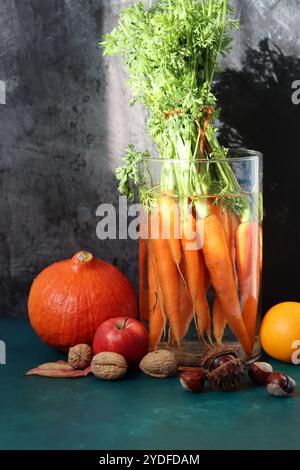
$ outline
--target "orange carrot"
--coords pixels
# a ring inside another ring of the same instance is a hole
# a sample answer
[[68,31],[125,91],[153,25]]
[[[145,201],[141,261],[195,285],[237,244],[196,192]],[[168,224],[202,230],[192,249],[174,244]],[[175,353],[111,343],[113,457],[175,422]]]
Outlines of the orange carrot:
[[[235,235],[236,229],[239,223],[237,216],[232,212],[225,208],[221,208],[220,206],[214,205],[212,208],[212,212],[217,216],[221,222],[224,232],[228,248],[233,272],[236,283],[237,285],[237,277],[235,265]],[[214,301],[213,310],[213,321],[214,335],[216,339],[217,343],[221,344],[225,329],[227,321],[226,320],[226,316],[222,310],[221,304],[217,296]]]
[[148,281],[149,289],[148,293],[149,297],[149,332],[150,348],[152,351],[156,349],[161,339],[165,326],[165,321],[160,302],[161,300],[161,294],[160,289],[157,278],[153,257],[149,253],[148,270]]
[[145,291],[146,291],[144,283],[145,279],[145,263],[147,251],[147,241],[140,238],[139,241],[139,294],[140,316],[140,321],[144,322],[149,319],[149,307],[148,302],[147,295],[145,295]]
[[243,318],[251,341],[252,347],[253,348],[254,343],[255,339],[257,322],[258,300],[257,298],[250,294],[246,301],[243,310]]
[[219,205],[215,204],[211,206],[211,212],[212,214],[217,216],[220,220],[225,234],[227,245],[230,246],[231,240],[231,229],[230,224],[229,211],[225,208],[224,208]]
[[236,241],[236,257],[241,299],[242,306],[244,306],[246,300],[249,294],[250,283],[251,281],[252,260],[253,240],[253,236],[257,230],[258,226],[256,222],[247,222],[241,223],[237,229],[235,237]]
[[238,266],[238,271],[240,282],[241,293],[243,305],[243,317],[252,345],[254,344],[257,322],[257,318],[261,277],[261,270],[260,266],[261,262],[260,228],[256,222],[247,222],[240,225],[236,235],[238,246],[237,254]]
[[162,227],[161,214],[159,217],[159,227],[160,237],[157,239],[152,239],[151,241],[158,281],[162,292],[165,312],[168,318],[173,335],[177,344],[180,345],[181,337],[180,312],[179,305],[179,275],[177,267],[172,256],[168,241],[162,238],[162,234],[161,225]]
[[[218,297],[216,296],[214,301],[212,314],[214,335],[216,340],[218,344],[221,344],[222,342],[227,321],[226,320],[226,316],[222,308],[221,303]],[[222,226],[225,236],[228,248],[230,249],[231,243],[231,233],[230,222],[227,210],[215,204],[211,206],[211,213],[217,216],[221,222]]]
[[230,211],[229,213],[230,225],[230,231],[231,229],[230,236],[230,251],[232,263],[233,271],[236,283],[238,286],[238,278],[236,266],[236,253],[235,240],[235,236],[238,226],[239,228],[240,221],[236,214]]
[[[193,317],[193,307],[189,293],[188,294],[186,283],[185,284],[181,278],[179,280],[179,285],[180,307],[180,313],[181,331],[180,335],[182,339],[185,337]],[[184,258],[182,264],[182,269],[183,275],[186,279],[186,269],[184,263]]]
[[236,285],[232,269],[232,265],[225,235],[220,221],[216,215],[212,214],[206,217],[204,221],[204,237],[203,252],[206,264],[209,271],[214,288],[220,302],[228,323],[232,331],[240,341],[246,353],[250,355],[252,350],[252,345],[247,332],[241,313]]
[[212,213],[216,215],[220,219],[225,235],[230,254],[233,270],[235,277],[237,276],[235,264],[235,234],[237,229],[239,225],[239,220],[235,213],[234,213],[228,209],[218,206],[214,205],[212,209]]
[[163,237],[167,239],[169,244],[170,250],[175,264],[179,267],[181,260],[182,256],[180,239],[179,234],[179,208],[177,204],[174,199],[168,196],[161,196],[159,200],[159,207],[162,223]]
[[261,225],[259,227],[259,235],[260,253],[260,271],[262,275],[263,265],[263,229]]
[[174,262],[176,265],[181,278],[185,285],[185,279],[182,273],[180,265],[182,258],[182,250],[180,236],[180,218],[179,207],[177,203],[171,196],[166,195],[159,198],[159,216],[161,221],[162,237],[168,241],[169,246]]
[[187,284],[192,301],[196,317],[198,331],[201,337],[206,332],[209,339],[211,338],[211,334],[210,330],[211,326],[209,307],[206,296],[205,283],[205,268],[202,250],[198,250],[196,236],[197,238],[196,222],[192,214],[189,214],[183,222],[182,229],[182,242],[185,265],[186,277]]
[[[182,340],[185,337],[189,328],[191,321],[194,316],[194,311],[192,302],[187,287],[185,280],[183,280],[186,278],[185,269],[184,256],[181,265],[181,267],[184,278],[179,278],[179,289],[180,307],[179,305],[180,311],[180,336]],[[169,339],[171,343],[174,343],[174,336],[171,330],[170,334]]]

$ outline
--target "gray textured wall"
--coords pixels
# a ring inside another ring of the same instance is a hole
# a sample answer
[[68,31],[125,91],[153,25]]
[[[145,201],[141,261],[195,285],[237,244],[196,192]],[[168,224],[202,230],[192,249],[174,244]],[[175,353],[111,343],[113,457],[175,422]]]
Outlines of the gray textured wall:
[[[116,22],[120,8],[132,2],[121,0],[0,0],[0,80],[6,81],[8,102],[0,108],[0,316],[25,316],[28,286],[40,270],[52,262],[71,255],[80,248],[92,250],[94,254],[116,264],[136,283],[137,265],[136,243],[124,241],[103,242],[96,239],[96,208],[102,202],[118,202],[114,171],[127,144],[132,141],[142,149],[149,144],[145,131],[146,113],[140,108],[129,109],[130,93],[123,84],[124,72],[118,59],[104,59],[97,45],[102,33],[108,31]],[[224,62],[226,71],[218,84],[220,100],[225,110],[222,116],[225,126],[222,135],[224,142],[240,141],[249,146],[262,149],[266,155],[266,203],[267,207],[266,230],[266,305],[285,295],[297,296],[299,286],[292,278],[299,276],[299,232],[291,228],[286,233],[286,225],[299,217],[297,208],[298,188],[299,154],[296,135],[299,124],[299,108],[291,105],[291,82],[300,78],[300,36],[299,32],[300,0],[235,0],[234,6],[241,23],[241,30],[236,33],[234,50]],[[281,253],[291,235],[293,241],[276,262],[274,250]],[[287,175],[282,182],[283,169]]]

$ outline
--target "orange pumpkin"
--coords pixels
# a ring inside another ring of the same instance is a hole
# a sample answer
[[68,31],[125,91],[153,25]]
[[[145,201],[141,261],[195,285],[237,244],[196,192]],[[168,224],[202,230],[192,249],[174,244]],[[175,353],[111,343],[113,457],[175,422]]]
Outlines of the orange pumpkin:
[[110,318],[126,316],[135,318],[137,314],[136,296],[133,287],[125,276],[115,267],[101,260],[95,258],[89,253],[81,251],[68,260],[58,262],[48,267],[41,272],[34,281],[29,294],[28,309],[31,325],[39,337],[45,342],[61,350],[66,350],[70,347],[82,343],[92,344],[93,337],[98,325]]

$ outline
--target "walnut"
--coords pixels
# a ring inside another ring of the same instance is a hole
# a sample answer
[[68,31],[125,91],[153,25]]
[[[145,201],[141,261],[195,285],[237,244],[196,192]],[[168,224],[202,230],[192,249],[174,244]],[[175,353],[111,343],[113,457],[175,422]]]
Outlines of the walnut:
[[94,356],[91,365],[91,371],[97,378],[105,380],[116,380],[122,378],[126,372],[128,368],[127,362],[123,356],[117,353],[111,352],[102,352]]
[[68,360],[69,365],[74,369],[84,369],[90,365],[93,355],[92,349],[89,345],[85,344],[79,344],[69,349]]
[[142,371],[146,374],[156,378],[166,378],[174,375],[178,368],[177,361],[175,355],[172,351],[166,350],[161,349],[147,354],[140,363],[140,367]]

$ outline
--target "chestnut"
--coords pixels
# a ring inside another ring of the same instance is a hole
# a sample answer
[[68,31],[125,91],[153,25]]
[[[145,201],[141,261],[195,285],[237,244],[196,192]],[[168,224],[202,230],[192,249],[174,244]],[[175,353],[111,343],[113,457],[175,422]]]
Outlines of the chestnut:
[[248,369],[248,375],[252,382],[256,385],[266,385],[267,380],[269,376],[273,371],[273,367],[268,363],[264,362],[256,362],[252,364],[251,364],[249,368]]
[[231,361],[236,358],[233,355],[229,354],[225,355],[217,356],[213,361],[210,366],[210,370],[212,371]]
[[181,372],[180,378],[180,382],[183,388],[188,391],[194,393],[200,393],[203,389],[204,388],[205,376],[204,371],[200,370],[189,370],[182,373]]
[[266,387],[269,394],[278,397],[286,397],[290,396],[294,394],[296,388],[296,384],[294,380],[288,376],[280,372],[274,372],[267,377]]

